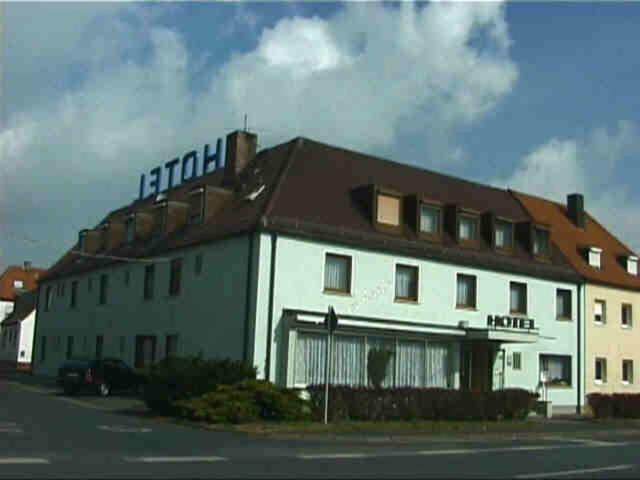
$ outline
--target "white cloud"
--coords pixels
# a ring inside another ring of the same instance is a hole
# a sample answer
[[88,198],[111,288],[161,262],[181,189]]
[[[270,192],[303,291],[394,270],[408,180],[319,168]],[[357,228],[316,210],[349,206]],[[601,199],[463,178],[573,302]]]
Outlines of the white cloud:
[[628,121],[620,121],[614,128],[597,128],[582,138],[562,139],[555,138],[537,147],[522,159],[515,171],[507,177],[491,182],[497,185],[548,198],[562,203],[566,201],[566,194],[577,192],[585,194],[585,206],[601,223],[615,234],[625,243],[640,252],[640,225],[637,221],[640,216],[640,209],[632,191],[620,183],[615,176],[625,158],[640,155],[640,132],[637,125]]
[[[372,152],[396,148],[399,135],[415,135],[415,149],[426,151],[432,164],[466,157],[454,140],[457,129],[477,122],[510,92],[519,72],[508,56],[509,38],[501,3],[435,3],[424,6],[409,4],[391,7],[378,4],[348,4],[329,19],[288,17],[261,31],[254,50],[232,55],[228,62],[203,72],[200,58],[189,51],[183,35],[156,22],[158,17],[143,6],[79,7],[79,17],[71,15],[73,7],[14,10],[15,19],[33,19],[23,34],[17,29],[7,31],[12,45],[24,44],[6,62],[6,69],[16,68],[10,94],[19,97],[0,131],[0,213],[9,229],[22,230],[28,217],[36,236],[46,237],[64,246],[75,238],[75,231],[97,221],[106,211],[132,199],[137,191],[137,175],[195,146],[213,141],[249,113],[249,124],[257,127],[263,147],[299,135]],[[43,68],[60,77],[73,68],[72,81],[50,87],[38,70]],[[211,77],[203,89],[194,90],[190,87],[194,72]],[[57,37],[53,28],[56,18],[65,24]]]

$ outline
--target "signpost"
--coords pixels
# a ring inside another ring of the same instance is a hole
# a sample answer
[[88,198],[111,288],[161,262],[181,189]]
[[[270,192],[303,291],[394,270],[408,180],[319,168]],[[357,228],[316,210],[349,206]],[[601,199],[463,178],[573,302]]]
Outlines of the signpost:
[[330,368],[331,364],[330,360],[332,343],[332,334],[337,328],[338,322],[338,318],[332,306],[329,306],[328,312],[325,318],[324,324],[327,331],[327,345],[326,350],[325,373],[325,384],[324,407],[324,424],[328,424],[328,399],[330,375]]

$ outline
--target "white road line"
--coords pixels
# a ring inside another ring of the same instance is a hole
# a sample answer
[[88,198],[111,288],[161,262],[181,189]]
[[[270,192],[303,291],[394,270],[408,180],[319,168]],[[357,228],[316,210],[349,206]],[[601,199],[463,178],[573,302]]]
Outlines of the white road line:
[[42,458],[15,457],[10,457],[4,458],[0,457],[0,465],[23,464],[46,464],[50,463],[48,459]]
[[214,456],[180,456],[182,457],[175,456],[153,457],[127,457],[124,459],[128,462],[155,463],[179,463],[202,462],[215,462],[228,460],[227,458]]
[[633,468],[633,465],[616,465],[614,466],[586,469],[580,469],[554,472],[536,473],[516,475],[514,478],[521,479],[543,478],[565,476],[573,475],[594,473],[610,471],[616,471],[625,470]]
[[365,458],[375,456],[389,456],[387,455],[368,454],[362,453],[331,453],[329,454],[302,454],[297,456],[297,458],[308,460],[321,459],[346,459]]
[[432,450],[418,451],[414,453],[417,455],[455,455],[468,454],[477,453],[481,450],[465,449],[450,449],[448,450]]

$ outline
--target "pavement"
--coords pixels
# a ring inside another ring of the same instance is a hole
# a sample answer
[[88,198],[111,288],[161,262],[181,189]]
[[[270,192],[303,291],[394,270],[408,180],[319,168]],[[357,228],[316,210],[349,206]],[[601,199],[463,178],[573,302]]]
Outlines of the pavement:
[[225,431],[212,431],[157,420],[136,414],[140,401],[134,397],[116,397],[104,399],[87,396],[70,398],[60,395],[54,385],[31,378],[0,377],[0,478],[107,478],[295,477],[300,478],[345,477],[415,477],[594,478],[635,478],[640,476],[640,428],[631,423],[614,427],[569,419],[548,422],[557,430],[495,435],[406,435],[364,434],[329,437],[312,435],[297,439],[265,437]]

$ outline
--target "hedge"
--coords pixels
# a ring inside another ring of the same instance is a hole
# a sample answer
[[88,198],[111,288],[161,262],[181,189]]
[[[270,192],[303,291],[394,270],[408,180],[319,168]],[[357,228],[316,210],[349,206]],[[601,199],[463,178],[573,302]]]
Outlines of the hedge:
[[280,387],[266,381],[248,380],[232,386],[226,385],[220,385],[214,391],[193,399],[176,401],[174,405],[179,416],[194,420],[206,421],[213,423],[239,423],[254,422],[259,420],[274,421],[296,421],[309,420],[311,412],[307,401],[301,399],[297,392]]
[[640,418],[640,394],[607,394],[593,393],[586,396],[588,403],[593,413],[594,417],[599,418],[607,418],[611,417],[624,418]]
[[248,379],[256,379],[256,368],[245,362],[226,359],[222,360],[205,360],[200,357],[168,357],[151,366],[148,372],[143,393],[143,398],[148,408],[155,412],[170,415],[175,413],[174,402],[180,400],[194,398],[215,390],[218,385],[230,385]]
[[[438,388],[398,388],[378,389],[366,387],[331,386],[329,396],[329,419],[334,420],[358,420],[371,421],[394,420],[479,420],[524,419],[534,407],[538,395],[522,389],[507,389],[488,392],[477,392]],[[318,420],[324,416],[324,385],[309,386],[312,415]]]

